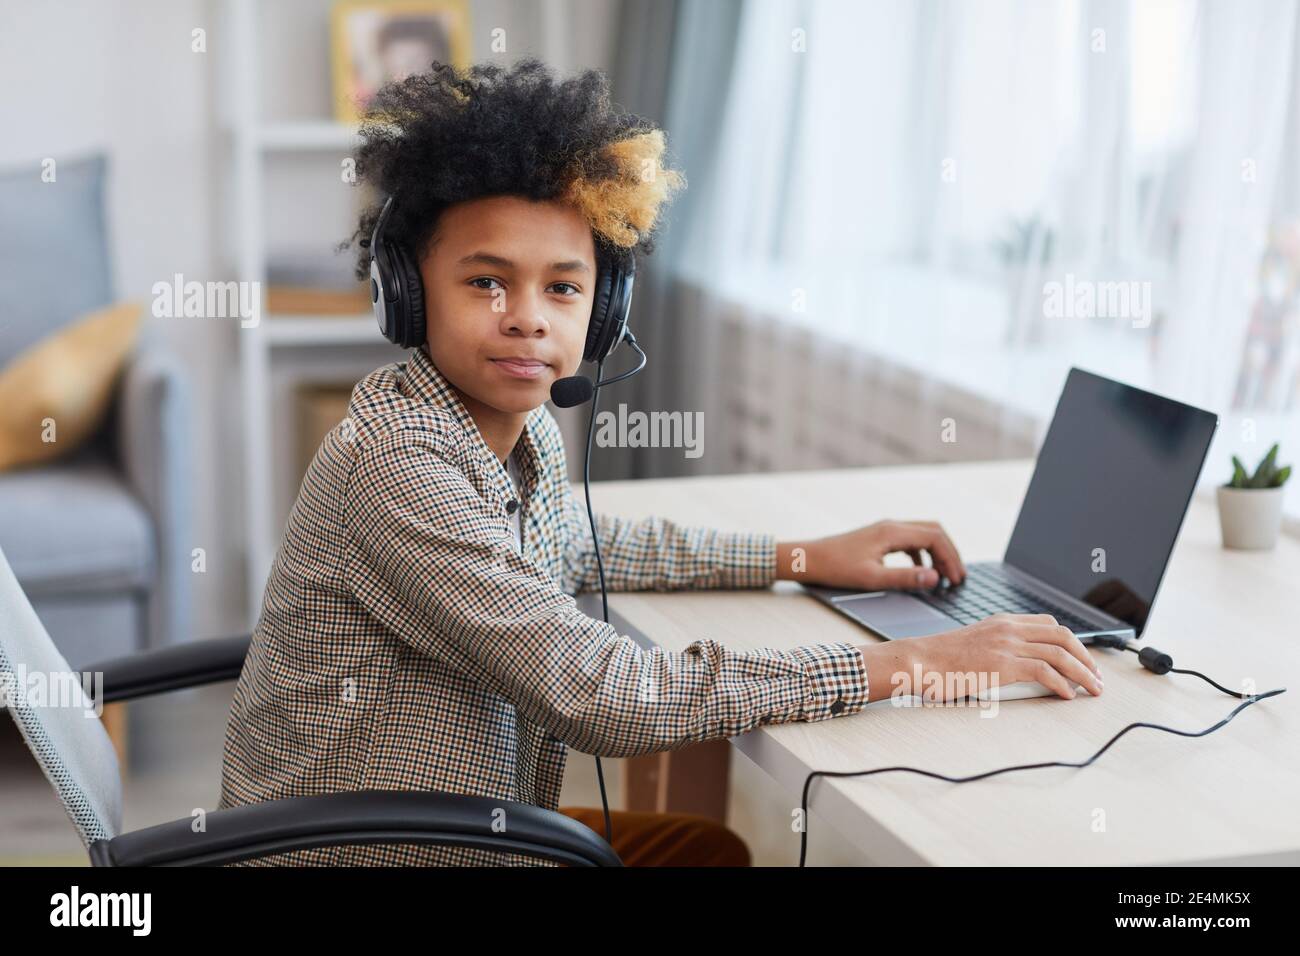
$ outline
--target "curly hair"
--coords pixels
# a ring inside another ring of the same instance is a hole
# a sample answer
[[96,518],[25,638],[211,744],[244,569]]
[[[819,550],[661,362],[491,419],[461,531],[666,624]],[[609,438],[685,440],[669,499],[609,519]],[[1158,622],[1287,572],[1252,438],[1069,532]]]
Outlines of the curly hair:
[[[606,77],[594,69],[557,82],[548,66],[528,57],[508,70],[484,63],[462,70],[435,62],[429,71],[381,87],[364,116],[360,131],[363,142],[356,154],[356,176],[384,194],[397,196],[385,233],[404,243],[418,261],[426,253],[442,210],[458,202],[501,195],[565,202],[575,207],[590,223],[598,253],[624,265],[634,255],[651,253],[661,205],[686,182],[681,172],[664,168],[665,134],[645,120],[612,107]],[[358,244],[356,275],[363,280],[369,271],[369,239],[382,208],[382,201],[365,208],[353,236],[340,247]]]

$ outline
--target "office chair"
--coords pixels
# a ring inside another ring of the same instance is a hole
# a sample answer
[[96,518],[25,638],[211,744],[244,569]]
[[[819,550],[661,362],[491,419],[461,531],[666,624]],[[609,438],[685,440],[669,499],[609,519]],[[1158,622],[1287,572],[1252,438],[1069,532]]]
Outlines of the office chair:
[[[415,844],[453,846],[516,854],[574,866],[620,866],[620,858],[597,833],[570,817],[532,805],[474,795],[386,790],[345,792],[280,799],[207,812],[205,832],[195,832],[190,817],[131,832],[121,833],[122,786],[116,754],[78,674],[73,673],[45,630],[0,549],[0,697],[72,821],[94,866],[219,865],[295,850],[353,844]],[[249,644],[248,635],[165,647],[104,662],[86,670],[103,673],[101,704],[238,678]],[[507,831],[492,832],[493,810],[506,810]],[[33,677],[52,691],[42,694],[24,692]]]

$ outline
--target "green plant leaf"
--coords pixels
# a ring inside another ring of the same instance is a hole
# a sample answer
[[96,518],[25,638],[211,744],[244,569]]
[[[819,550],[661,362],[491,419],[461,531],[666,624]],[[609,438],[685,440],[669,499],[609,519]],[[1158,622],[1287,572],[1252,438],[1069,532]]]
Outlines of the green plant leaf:
[[1275,470],[1275,464],[1278,451],[1278,443],[1274,443],[1260,463],[1250,481],[1250,487],[1257,488],[1269,487]]
[[1286,482],[1290,475],[1292,470],[1292,466],[1288,465],[1278,470],[1274,473],[1270,487],[1280,487]]
[[1244,466],[1238,456],[1232,455],[1233,471],[1233,475],[1227,486],[1234,488],[1243,488],[1247,487],[1248,479]]

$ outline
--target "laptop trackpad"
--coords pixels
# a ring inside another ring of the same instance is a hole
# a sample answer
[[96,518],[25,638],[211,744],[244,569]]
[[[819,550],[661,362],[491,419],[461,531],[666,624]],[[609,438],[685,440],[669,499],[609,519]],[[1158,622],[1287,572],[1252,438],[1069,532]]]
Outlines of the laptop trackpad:
[[850,598],[835,602],[838,609],[849,614],[875,632],[890,639],[923,636],[955,629],[960,626],[955,620],[906,593],[894,592],[881,592],[876,595]]

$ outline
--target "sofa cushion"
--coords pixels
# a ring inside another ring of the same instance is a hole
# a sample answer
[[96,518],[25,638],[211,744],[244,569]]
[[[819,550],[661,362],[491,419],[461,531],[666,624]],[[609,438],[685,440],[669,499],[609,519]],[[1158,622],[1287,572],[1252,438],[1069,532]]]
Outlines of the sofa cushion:
[[137,304],[127,303],[95,312],[49,336],[0,367],[0,471],[47,462],[69,454],[94,434],[111,406],[114,389],[139,331],[141,307]]
[[106,462],[85,456],[78,456],[46,467],[0,473],[0,544],[24,590],[33,601],[37,595],[100,592],[148,588],[153,578],[155,555],[152,526],[147,512]]
[[107,162],[102,154],[82,159],[58,161],[53,168],[54,182],[43,181],[44,166],[37,162],[0,171],[0,210],[4,211],[0,242],[0,302],[4,309],[0,327],[0,365],[79,316],[108,304],[114,299],[104,194]]

